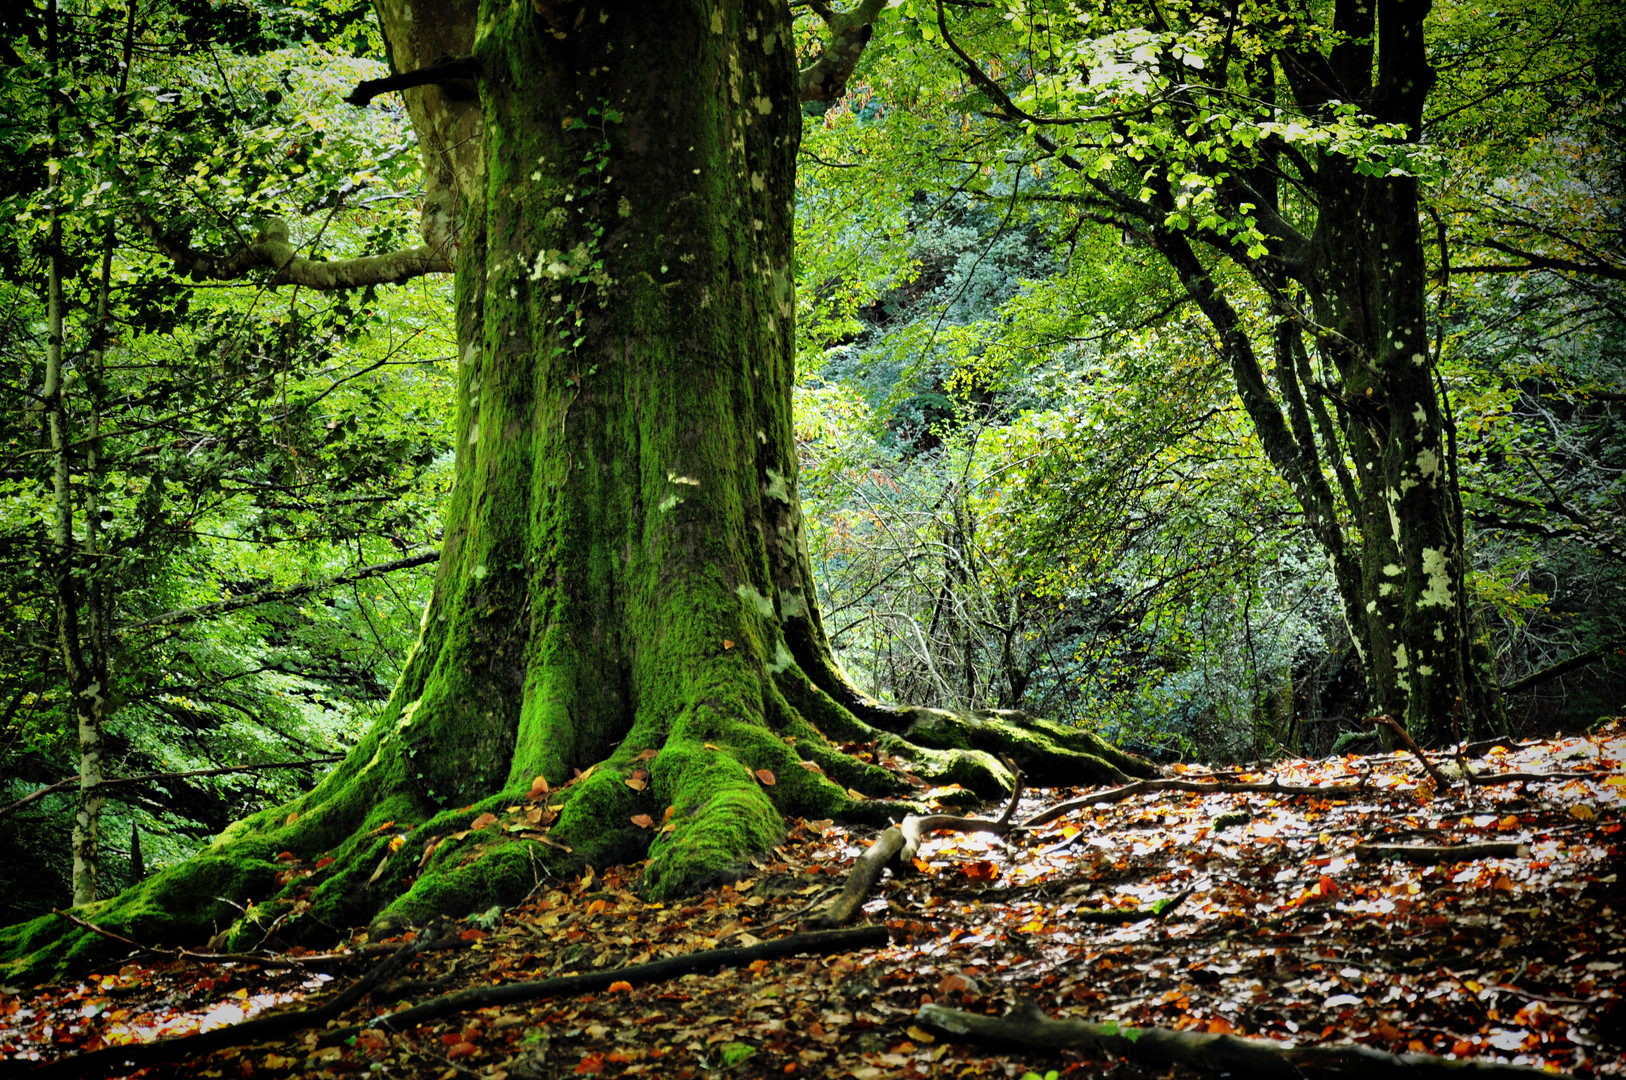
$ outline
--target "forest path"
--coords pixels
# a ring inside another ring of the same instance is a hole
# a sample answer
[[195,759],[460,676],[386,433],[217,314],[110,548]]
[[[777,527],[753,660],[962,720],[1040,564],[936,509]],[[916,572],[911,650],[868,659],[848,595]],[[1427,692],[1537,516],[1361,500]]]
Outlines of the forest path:
[[[418,1077],[646,1076],[682,1080],[702,1075],[846,1077],[973,1076],[1170,1076],[1169,1070],[1072,1051],[1004,1050],[949,1041],[918,1023],[924,1002],[996,1015],[1027,998],[1051,1016],[1329,1044],[1351,1041],[1378,1049],[1496,1059],[1586,1075],[1626,1075],[1623,825],[1626,821],[1626,720],[1593,733],[1494,748],[1471,763],[1475,771],[1585,774],[1584,778],[1526,781],[1432,794],[1418,762],[1401,754],[1283,763],[1226,780],[1368,786],[1358,799],[1163,791],[1079,810],[1025,835],[939,834],[922,847],[915,874],[886,877],[864,916],[889,927],[892,943],[872,952],[761,961],[723,972],[470,1012],[400,1034],[372,1029],[330,1046],[313,1029],[274,1045],[235,1048],[142,1074],[169,1077],[345,1076],[359,1072]],[[456,989],[608,969],[786,935],[833,893],[870,837],[826,822],[801,822],[749,878],[677,904],[646,904],[636,896],[638,867],[615,867],[539,886],[522,906],[458,928],[460,949],[423,954],[406,977],[344,1017],[347,1025]],[[248,964],[208,965],[143,957],[86,980],[0,996],[0,1073],[27,1076],[25,1063],[232,1022],[349,985],[360,967],[334,969],[332,981]],[[1527,843],[1529,856],[1424,865],[1356,853],[1356,844],[1451,845],[1492,841]],[[1097,923],[1099,909],[1143,908],[1189,890],[1189,896],[1163,919]],[[1084,791],[1033,791],[1016,814],[1022,821]],[[1211,771],[1187,766],[1175,775],[1202,780]]]

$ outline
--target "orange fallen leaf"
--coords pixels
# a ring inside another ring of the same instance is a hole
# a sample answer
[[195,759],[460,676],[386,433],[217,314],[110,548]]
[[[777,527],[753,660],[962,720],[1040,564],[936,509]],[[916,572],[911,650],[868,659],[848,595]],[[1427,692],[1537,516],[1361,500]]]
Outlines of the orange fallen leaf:
[[599,899],[591,902],[586,910],[586,915],[593,916],[608,909],[609,906],[606,900]]
[[535,777],[529,793],[527,797],[528,801],[534,801],[550,793],[550,789],[545,776],[540,776]]
[[629,788],[636,791],[642,791],[647,786],[645,780],[635,776],[624,779],[623,783]]
[[653,828],[655,823],[650,815],[644,814],[638,814],[630,818],[631,823],[645,829]]
[[648,748],[641,752],[634,760],[641,762],[652,760],[658,755],[659,750],[654,748]]
[[734,646],[734,642],[725,638],[723,641],[723,646],[725,650],[731,650]]
[[669,805],[663,814],[662,821],[664,823],[670,820],[674,814],[676,809],[675,805]]
[[285,825],[292,825],[298,820],[299,816],[298,812],[296,811],[290,813],[285,820]]
[[473,1044],[468,1042],[459,1042],[446,1050],[446,1056],[450,1061],[473,1056],[479,1052],[477,1047]]
[[574,1073],[578,1075],[595,1074],[603,1071],[604,1065],[603,1054],[595,1053],[586,1056],[574,1069]]
[[974,882],[992,882],[998,878],[999,874],[998,868],[991,860],[981,860],[965,866],[962,871],[967,878]]
[[276,856],[279,861],[291,862],[298,861],[298,856],[289,851],[285,851]]
[[1209,1020],[1206,1029],[1208,1033],[1217,1034],[1231,1034],[1235,1029],[1224,1017],[1215,1017]]
[[707,742],[703,744],[703,748],[710,750],[719,750],[720,748],[714,744]]
[[765,786],[774,786],[776,782],[776,777],[769,769],[758,769],[755,773],[756,778]]
[[335,859],[331,857],[323,857],[316,862],[315,867],[317,869],[322,869],[334,863]]
[[485,931],[475,928],[471,928],[461,932],[460,939],[467,941],[479,941],[484,939],[487,935]]
[[630,992],[634,989],[631,983],[626,981],[616,981],[611,983],[607,991],[611,993],[622,992]]
[[487,812],[479,815],[471,822],[470,828],[478,830],[492,824],[496,823],[498,819],[496,815]]

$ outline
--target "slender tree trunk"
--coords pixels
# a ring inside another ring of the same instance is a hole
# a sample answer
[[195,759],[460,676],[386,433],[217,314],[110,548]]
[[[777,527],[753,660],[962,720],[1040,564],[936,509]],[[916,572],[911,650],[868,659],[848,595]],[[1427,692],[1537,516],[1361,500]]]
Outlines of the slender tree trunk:
[[[62,141],[60,108],[54,98],[48,106],[49,153],[47,163],[47,199],[49,207],[47,285],[47,356],[43,391],[52,457],[52,563],[56,582],[58,643],[67,676],[70,706],[76,721],[80,758],[79,801],[71,841],[73,902],[77,907],[95,900],[101,811],[102,743],[99,717],[91,701],[100,688],[93,685],[82,648],[79,587],[73,526],[74,494],[71,482],[71,445],[64,364],[65,308],[63,285]],[[51,80],[54,86],[60,71],[60,30],[58,9],[54,0],[47,9],[47,43]]]

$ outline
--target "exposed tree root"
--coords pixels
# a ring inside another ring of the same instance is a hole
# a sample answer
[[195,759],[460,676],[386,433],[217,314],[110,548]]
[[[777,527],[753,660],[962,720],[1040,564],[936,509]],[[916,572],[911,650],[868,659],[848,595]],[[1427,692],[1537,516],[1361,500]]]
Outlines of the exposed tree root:
[[[888,942],[886,927],[870,927],[792,935],[746,947],[701,951],[637,965],[577,975],[475,988],[447,995],[374,1019],[368,1026],[400,1031],[450,1015],[482,1008],[559,996],[602,992],[619,982],[638,985],[800,954],[823,954],[877,947]],[[283,1038],[295,1032],[323,1025],[345,1012],[385,978],[400,970],[415,954],[435,947],[428,934],[399,950],[331,1002],[310,1009],[271,1015],[209,1032],[143,1044],[113,1047],[68,1057],[31,1069],[22,1061],[0,1061],[0,1077],[25,1076],[32,1080],[53,1080],[58,1077],[93,1080],[160,1063],[193,1059],[220,1049]],[[356,1035],[361,1026],[325,1031],[319,1044],[332,1045]]]
[[855,919],[886,866],[895,861],[906,865],[917,853],[925,835],[933,831],[988,832],[1004,835],[1015,827],[1011,820],[1022,790],[1022,774],[1018,770],[1011,797],[1000,819],[991,820],[943,815],[906,816],[903,821],[884,830],[857,861],[841,894],[822,912],[809,922],[811,926],[826,928],[844,926]]
[[1508,841],[1504,842],[1485,842],[1443,846],[1378,844],[1359,844],[1353,849],[1363,858],[1392,858],[1420,864],[1446,864],[1487,858],[1526,858],[1531,854],[1528,843]]
[[1477,1077],[1551,1077],[1568,1075],[1519,1066],[1471,1060],[1450,1059],[1426,1054],[1393,1054],[1358,1045],[1289,1046],[1269,1040],[1211,1033],[1048,1018],[1032,1002],[1024,1002],[1002,1017],[978,1015],[929,1004],[920,1008],[916,1020],[923,1026],[960,1039],[1046,1049],[1079,1048],[1119,1056],[1152,1066],[1188,1065],[1223,1075],[1246,1075],[1256,1080],[1297,1080],[1316,1077],[1336,1078],[1397,1073],[1420,1080],[1445,1080],[1469,1075]]
[[[396,952],[400,946],[381,944],[364,945],[344,952],[313,953],[297,956],[262,951],[225,953],[197,951],[181,947],[171,948],[146,944],[116,933],[81,918],[68,911],[53,909],[54,914],[80,927],[110,940],[129,946],[134,950],[172,959],[215,965],[230,963],[253,964],[265,969],[297,969],[329,967]],[[421,951],[446,951],[470,947],[474,942],[458,938],[443,938],[422,947]]]

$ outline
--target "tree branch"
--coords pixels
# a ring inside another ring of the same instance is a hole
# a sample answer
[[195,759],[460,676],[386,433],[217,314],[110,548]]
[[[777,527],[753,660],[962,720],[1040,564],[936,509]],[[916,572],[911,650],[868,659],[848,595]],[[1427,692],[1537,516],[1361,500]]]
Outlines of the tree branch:
[[829,44],[811,64],[799,72],[799,101],[835,102],[845,93],[847,84],[873,31],[873,24],[886,4],[886,0],[862,0],[852,11],[842,12],[821,1],[809,5],[823,19],[830,32]]
[[[223,767],[176,772],[156,773],[99,781],[98,790],[154,781],[300,767],[339,761],[345,755],[337,754],[304,759],[230,767]],[[0,808],[0,819],[5,817],[51,793],[77,786],[80,781],[77,775],[32,792],[26,796]]]
[[348,105],[365,106],[375,97],[385,93],[426,85],[440,85],[454,97],[473,96],[476,92],[472,81],[480,75],[479,63],[472,57],[467,56],[447,59],[435,64],[412,71],[361,82],[344,100]]
[[1626,640],[1611,640],[1581,653],[1537,671],[1502,687],[1503,695],[1512,695],[1557,678],[1572,671],[1601,661],[1626,649]]
[[322,291],[354,289],[372,285],[400,283],[425,274],[453,272],[454,266],[447,254],[427,247],[403,249],[379,255],[326,261],[304,258],[288,240],[288,224],[276,218],[265,223],[255,241],[228,255],[216,256],[196,251],[182,243],[166,238],[154,220],[144,219],[142,228],[161,254],[171,259],[181,270],[195,278],[231,280],[258,269],[274,269],[271,286],[290,284]]
[[175,610],[119,627],[118,633],[163,626],[182,625],[264,603],[294,599],[327,589],[438,561],[440,553],[436,550],[364,567],[330,579],[270,588],[191,608]]
[[842,892],[829,906],[809,923],[815,927],[826,928],[845,926],[856,918],[884,869],[895,860],[906,865],[918,851],[925,834],[932,831],[987,832],[1004,835],[1016,827],[1011,819],[1023,789],[1022,774],[1018,768],[1010,801],[999,819],[991,820],[943,815],[906,816],[901,824],[888,827],[857,860]]

